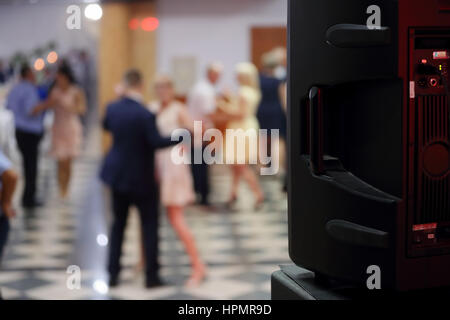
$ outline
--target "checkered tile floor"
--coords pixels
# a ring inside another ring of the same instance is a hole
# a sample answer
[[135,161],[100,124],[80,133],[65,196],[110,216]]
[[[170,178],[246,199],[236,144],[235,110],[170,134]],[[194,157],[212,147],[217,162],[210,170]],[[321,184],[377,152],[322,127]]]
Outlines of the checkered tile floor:
[[[230,212],[218,207],[213,213],[194,206],[187,209],[186,216],[202,255],[209,267],[207,280],[199,287],[190,289],[184,288],[183,284],[190,272],[189,261],[166,219],[163,209],[160,229],[161,275],[168,285],[151,291],[143,288],[143,277],[135,268],[139,259],[139,245],[138,218],[136,212],[132,212],[127,229],[122,261],[124,268],[120,287],[109,290],[106,285],[107,276],[104,269],[107,250],[105,244],[110,216],[107,203],[108,194],[97,179],[97,173],[100,160],[97,132],[90,136],[85,152],[75,165],[70,204],[61,204],[56,197],[55,167],[49,159],[42,161],[40,185],[46,200],[46,206],[33,212],[22,212],[13,223],[9,242],[0,272],[0,287],[4,299],[270,299],[270,276],[279,264],[289,263],[287,243],[286,198],[282,193],[279,179],[274,177],[262,177],[262,184],[268,199],[262,211],[254,212],[251,194],[245,185],[241,186],[240,199],[234,211]],[[230,181],[226,167],[212,167],[213,203],[220,203],[226,200]],[[67,269],[71,264],[81,267],[81,289],[70,290],[67,286],[68,276]]]

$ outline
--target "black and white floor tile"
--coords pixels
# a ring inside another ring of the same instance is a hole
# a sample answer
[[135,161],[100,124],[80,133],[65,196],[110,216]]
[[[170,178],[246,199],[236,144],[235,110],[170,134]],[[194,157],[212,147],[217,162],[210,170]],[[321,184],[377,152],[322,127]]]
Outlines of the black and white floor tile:
[[[257,212],[253,210],[253,197],[245,185],[241,186],[240,199],[232,213],[218,206],[212,213],[195,206],[186,209],[186,218],[196,239],[203,258],[209,267],[207,280],[198,288],[186,288],[182,285],[190,273],[189,260],[161,210],[160,243],[161,276],[169,285],[157,289],[149,290],[143,288],[143,277],[135,268],[139,260],[139,237],[138,218],[135,212],[130,215],[123,252],[122,264],[124,268],[120,287],[109,290],[106,285],[107,276],[104,270],[107,250],[107,238],[110,215],[108,208],[108,193],[98,180],[97,175],[100,157],[98,132],[93,131],[90,136],[85,151],[75,165],[73,177],[70,203],[60,203],[57,197],[54,162],[46,158],[41,162],[40,177],[40,187],[46,202],[46,206],[33,212],[20,212],[19,217],[13,221],[10,239],[0,270],[0,288],[4,299],[235,299],[270,299],[270,275],[279,265],[289,262],[287,242],[287,202],[278,177],[265,177],[261,179],[267,198],[263,210]],[[227,167],[212,167],[213,202],[220,203],[226,200],[230,180]],[[81,271],[81,288],[72,290],[68,289],[67,283],[70,276],[66,269],[72,265],[79,266]]]

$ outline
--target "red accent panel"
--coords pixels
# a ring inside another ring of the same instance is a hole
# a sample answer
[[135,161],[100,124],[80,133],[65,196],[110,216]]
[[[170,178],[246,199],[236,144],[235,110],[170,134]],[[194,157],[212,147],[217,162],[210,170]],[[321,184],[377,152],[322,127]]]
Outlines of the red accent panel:
[[428,223],[430,224],[426,224],[414,225],[413,227],[413,231],[427,230],[432,229],[436,229],[437,227],[437,223]]
[[[410,96],[410,88],[409,81],[414,81],[414,70],[410,65],[420,62],[420,59],[416,61],[412,53],[414,28],[423,28],[450,27],[450,0],[399,0],[399,32],[398,36],[399,42],[399,56],[398,73],[400,78],[404,79],[403,126],[404,169],[403,189],[405,202],[401,204],[398,215],[397,250],[396,258],[397,266],[397,289],[406,290],[446,285],[450,285],[450,254],[438,254],[412,258],[408,256],[409,247],[413,240],[412,230],[414,223],[416,203],[417,187],[415,179],[417,172],[416,156],[418,139],[415,124],[425,125],[421,120],[422,115],[416,114],[416,99],[421,95],[421,91],[416,84],[415,95]],[[427,232],[426,237],[431,244],[436,240],[434,232],[429,232],[434,235],[429,237]],[[435,165],[428,162],[434,171]],[[432,61],[432,56],[427,58],[428,62]]]

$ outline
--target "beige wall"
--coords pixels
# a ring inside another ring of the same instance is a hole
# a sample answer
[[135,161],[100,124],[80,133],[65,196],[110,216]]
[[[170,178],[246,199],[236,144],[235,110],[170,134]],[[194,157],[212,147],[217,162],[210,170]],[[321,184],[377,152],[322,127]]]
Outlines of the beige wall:
[[[99,78],[99,99],[100,115],[103,116],[105,106],[115,98],[114,88],[119,82],[123,73],[131,67],[139,69],[143,74],[145,87],[146,89],[145,96],[147,102],[150,98],[150,85],[156,70],[155,65],[156,37],[155,32],[147,32],[140,29],[136,30],[130,30],[128,24],[132,18],[139,18],[155,16],[155,7],[153,2],[145,1],[146,2],[128,3],[106,3],[102,5],[103,9],[103,16],[101,20],[99,48],[99,68],[98,72]],[[102,139],[102,145],[105,150],[110,146],[110,137],[105,134]]]

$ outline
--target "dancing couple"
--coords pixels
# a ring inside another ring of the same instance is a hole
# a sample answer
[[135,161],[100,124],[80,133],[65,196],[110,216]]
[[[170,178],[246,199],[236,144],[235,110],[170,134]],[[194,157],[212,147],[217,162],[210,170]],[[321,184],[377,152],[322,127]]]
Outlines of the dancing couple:
[[183,148],[170,139],[171,132],[178,128],[190,129],[193,124],[181,103],[175,101],[173,83],[169,78],[161,77],[156,81],[155,89],[158,100],[147,108],[143,100],[143,84],[141,72],[131,69],[124,75],[119,99],[108,106],[103,123],[103,128],[112,134],[113,145],[105,159],[101,172],[102,181],[111,188],[112,194],[113,223],[111,230],[108,269],[110,277],[109,282],[110,287],[118,286],[119,280],[121,251],[129,208],[135,204],[140,214],[144,265],[146,277],[146,287],[151,288],[163,285],[158,275],[158,205],[160,200],[166,209],[169,221],[183,243],[190,258],[193,268],[191,276],[187,282],[187,286],[195,286],[201,283],[205,276],[206,269],[199,256],[193,237],[184,220],[184,207],[194,200],[193,185],[189,167],[183,164],[174,164],[169,157],[173,148]]

